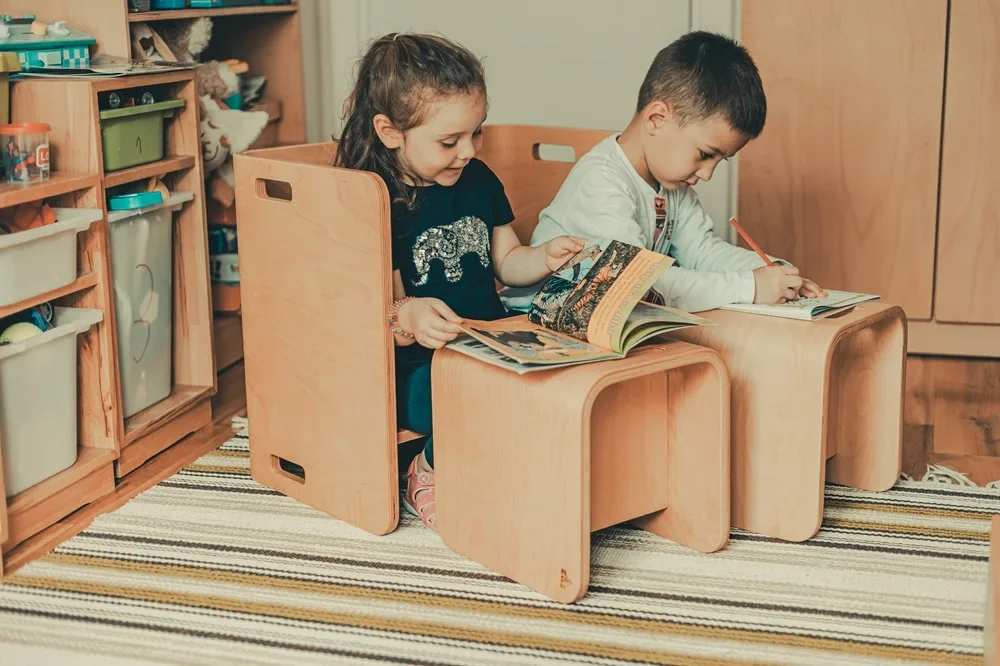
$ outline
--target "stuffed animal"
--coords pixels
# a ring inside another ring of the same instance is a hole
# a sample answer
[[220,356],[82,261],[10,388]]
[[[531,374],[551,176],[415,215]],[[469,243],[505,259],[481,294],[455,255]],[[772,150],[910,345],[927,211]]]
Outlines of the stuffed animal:
[[206,95],[201,98],[201,107],[202,111],[200,132],[203,150],[204,168],[206,174],[220,168],[228,159],[231,154],[247,150],[259,136],[267,124],[269,117],[267,112],[263,111],[254,112],[225,109],[221,108],[217,101]]
[[[190,63],[198,61],[201,54],[210,42],[213,25],[211,19],[205,17],[192,20],[166,22],[156,31],[144,22],[131,26],[133,57],[139,60],[165,61]],[[198,96],[209,95],[218,99],[225,99],[239,91],[239,79],[224,62],[214,60],[199,64],[195,72],[196,89]]]

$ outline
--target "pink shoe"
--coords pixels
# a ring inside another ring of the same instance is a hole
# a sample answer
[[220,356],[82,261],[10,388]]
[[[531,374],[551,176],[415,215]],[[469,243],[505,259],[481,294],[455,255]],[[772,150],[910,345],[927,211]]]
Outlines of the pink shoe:
[[427,471],[418,468],[418,461],[422,455],[418,454],[413,460],[408,470],[407,477],[407,488],[402,502],[405,509],[410,513],[420,518],[423,524],[429,529],[437,533],[436,521],[434,488],[435,478],[433,471]]

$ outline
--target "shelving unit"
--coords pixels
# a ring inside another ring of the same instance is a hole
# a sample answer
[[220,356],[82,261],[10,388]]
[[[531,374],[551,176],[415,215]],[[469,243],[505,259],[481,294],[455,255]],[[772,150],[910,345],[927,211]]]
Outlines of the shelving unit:
[[[0,504],[0,576],[38,557],[81,530],[99,513],[111,510],[228,438],[230,428],[214,424],[245,407],[241,317],[213,312],[208,267],[206,208],[196,94],[191,70],[102,80],[22,80],[11,88],[12,121],[49,121],[53,172],[49,181],[25,187],[0,183],[0,209],[46,198],[53,206],[99,208],[105,217],[78,236],[79,268],[75,282],[0,310],[0,317],[49,301],[60,306],[100,309],[105,319],[79,337],[79,386],[78,459],[74,465]],[[166,399],[127,419],[123,418],[106,204],[107,190],[129,189],[152,177],[159,177],[173,190],[191,191],[195,198],[174,215],[173,390]],[[267,110],[271,119],[254,148],[302,143],[306,140],[299,4],[128,14],[126,0],[0,0],[0,14],[32,13],[47,21],[63,20],[99,40],[92,53],[131,57],[131,27],[140,22],[158,23],[206,16],[214,19],[213,40],[203,59],[237,58],[248,62],[251,72],[269,78],[265,98],[256,108]],[[172,97],[184,98],[187,103],[168,123],[164,160],[105,174],[96,93],[106,90],[151,85],[168,85]],[[0,496],[4,496],[3,477],[0,473]]]
[[[103,217],[77,236],[78,278],[70,284],[1,308],[0,316],[4,317],[46,302],[61,306],[101,310],[103,320],[79,336],[77,347],[78,394],[77,459],[72,466],[7,499],[5,495],[3,476],[0,472],[0,497],[7,500],[0,503],[0,574],[4,573],[12,560],[25,558],[27,541],[88,504],[115,491],[114,465],[123,424],[115,419],[115,407],[120,403],[115,346],[107,222]],[[103,209],[103,190],[99,173],[79,169],[65,172],[54,171],[49,181],[27,186],[5,184],[0,187],[0,210],[44,199],[53,207]]]
[[190,155],[183,155],[166,158],[157,162],[134,167],[110,173],[105,176],[105,187],[109,189],[140,180],[144,180],[154,177],[162,177],[175,172],[194,167],[196,162],[195,157]]
[[[207,232],[196,95],[192,70],[99,80],[55,81],[48,79],[18,81],[12,88],[12,117],[48,122],[53,128],[50,138],[55,166],[98,174],[100,197],[96,205],[106,213],[107,192],[157,175],[173,191],[191,191],[195,198],[174,215],[173,358],[173,390],[169,397],[124,421],[119,400],[115,406],[116,449],[120,455],[115,465],[118,478],[127,475],[153,456],[211,422],[211,398],[217,389],[213,358],[211,298],[208,271]],[[185,106],[166,122],[165,156],[157,162],[106,173],[96,96],[103,91],[164,85],[169,97],[185,100]]]
[[186,19],[204,17],[216,18],[233,16],[270,15],[295,13],[298,8],[294,5],[273,5],[269,6],[252,6],[210,9],[192,9],[130,13],[128,17],[129,23],[142,22]]

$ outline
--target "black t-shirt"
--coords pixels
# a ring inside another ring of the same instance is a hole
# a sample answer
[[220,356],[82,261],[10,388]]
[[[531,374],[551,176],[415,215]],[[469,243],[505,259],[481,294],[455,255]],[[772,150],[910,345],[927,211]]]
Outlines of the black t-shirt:
[[[415,210],[393,210],[392,221],[393,246],[392,250],[393,270],[400,270],[405,292],[408,296],[437,298],[444,302],[461,317],[469,319],[494,320],[508,316],[496,290],[495,273],[491,252],[493,229],[513,222],[514,215],[500,180],[481,160],[472,159],[453,186],[432,185],[418,188]],[[415,343],[409,346],[397,348],[397,359],[427,359],[432,351]]]

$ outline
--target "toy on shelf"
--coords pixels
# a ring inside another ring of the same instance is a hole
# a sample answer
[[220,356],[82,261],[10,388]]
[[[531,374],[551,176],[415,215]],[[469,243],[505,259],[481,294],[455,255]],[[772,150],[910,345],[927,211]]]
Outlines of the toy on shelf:
[[[99,112],[103,147],[105,173],[161,160],[164,156],[164,122],[186,105],[183,99],[167,99],[163,101],[107,109]],[[121,91],[120,97],[128,91]]]
[[186,4],[185,0],[152,0],[151,5],[151,9],[155,11],[174,10],[184,9]]
[[[190,192],[175,192],[164,198],[159,191],[128,195],[114,195],[110,201],[126,207],[108,214],[111,254],[111,263],[114,288],[123,414],[128,418],[169,396],[172,389],[172,310],[174,247],[173,218],[175,213],[195,196]],[[147,204],[143,200],[160,200]]]
[[25,71],[51,69],[89,69],[91,64],[89,46],[96,44],[96,39],[67,25],[65,21],[59,21],[49,24],[36,20],[36,15],[26,14],[20,18],[4,15],[0,24],[0,51],[14,53],[18,59],[21,69]]
[[8,327],[5,335],[12,338],[8,344],[0,345],[0,443],[2,447],[4,494],[9,498],[70,467],[76,462],[78,451],[78,385],[78,359],[81,346],[77,339],[105,318],[100,310],[56,307],[44,330],[38,324],[28,321]]
[[0,300],[0,308],[5,308],[71,284],[79,275],[77,234],[86,231],[105,216],[100,208],[50,208],[48,204],[36,201],[0,211]]
[[107,91],[98,94],[99,110],[105,110],[153,104],[167,99],[161,87],[154,87]]
[[18,183],[38,182],[48,179],[50,171],[49,150],[49,134],[51,127],[48,123],[32,122],[0,125],[0,139],[3,143],[3,165],[9,182]]

